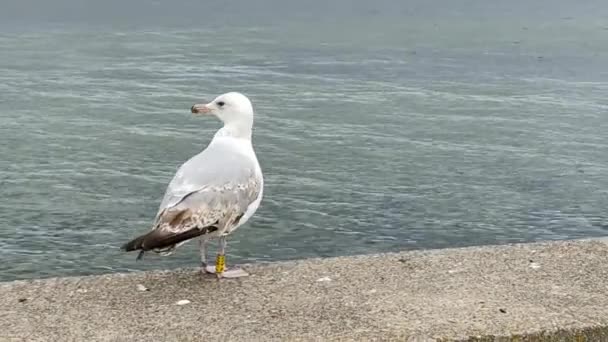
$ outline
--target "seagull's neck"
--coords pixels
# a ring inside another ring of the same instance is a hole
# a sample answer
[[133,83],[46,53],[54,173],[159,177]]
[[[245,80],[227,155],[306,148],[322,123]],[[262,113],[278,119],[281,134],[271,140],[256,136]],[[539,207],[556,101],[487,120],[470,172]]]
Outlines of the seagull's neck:
[[252,122],[242,121],[237,122],[225,123],[223,127],[216,132],[215,137],[231,137],[243,139],[251,140],[252,132]]

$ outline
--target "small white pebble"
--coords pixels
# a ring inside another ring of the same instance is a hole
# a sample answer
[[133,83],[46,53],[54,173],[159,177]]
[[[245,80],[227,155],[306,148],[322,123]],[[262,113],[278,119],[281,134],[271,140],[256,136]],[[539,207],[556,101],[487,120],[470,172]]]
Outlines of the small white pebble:
[[530,263],[529,267],[535,269],[537,269],[541,267],[540,265],[534,262]]
[[138,284],[137,286],[137,290],[140,291],[148,291],[149,289],[143,285],[142,284]]
[[327,277],[323,277],[316,280],[318,282],[326,282],[331,281],[331,278],[326,276]]
[[175,304],[180,306],[190,304],[191,302],[191,301],[184,299],[185,300],[180,300],[175,303]]

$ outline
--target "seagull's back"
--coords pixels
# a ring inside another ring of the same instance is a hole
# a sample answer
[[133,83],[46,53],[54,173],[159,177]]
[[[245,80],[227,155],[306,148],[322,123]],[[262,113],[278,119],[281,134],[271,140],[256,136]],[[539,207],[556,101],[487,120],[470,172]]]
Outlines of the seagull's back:
[[158,215],[164,210],[172,208],[190,193],[208,188],[216,188],[225,185],[246,183],[251,177],[258,178],[263,181],[261,169],[250,141],[226,136],[216,136],[205,150],[194,156],[181,165],[168,186],[160,205]]

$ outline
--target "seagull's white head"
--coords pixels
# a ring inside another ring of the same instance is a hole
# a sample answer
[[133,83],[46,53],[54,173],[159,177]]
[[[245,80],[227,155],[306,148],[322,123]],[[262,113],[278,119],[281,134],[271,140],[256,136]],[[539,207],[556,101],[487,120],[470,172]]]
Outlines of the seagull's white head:
[[[240,133],[251,133],[251,129],[253,124],[253,118],[254,114],[252,105],[249,99],[243,94],[236,92],[228,92],[217,97],[212,101],[206,104],[196,104],[192,106],[191,111],[196,114],[207,114],[214,115],[222,121],[227,129],[233,128],[233,130],[244,131]],[[234,133],[239,133],[235,131]]]

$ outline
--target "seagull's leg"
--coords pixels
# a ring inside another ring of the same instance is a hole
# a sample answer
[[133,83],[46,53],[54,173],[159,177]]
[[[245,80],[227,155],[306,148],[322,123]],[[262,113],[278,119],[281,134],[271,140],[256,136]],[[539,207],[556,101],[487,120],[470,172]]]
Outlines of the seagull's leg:
[[223,274],[225,270],[225,254],[226,240],[225,236],[221,236],[219,237],[218,246],[218,252],[216,258],[215,272],[218,278],[222,278]]
[[199,246],[201,262],[201,272],[204,273],[215,273],[215,268],[212,266],[208,266],[208,241],[205,237],[200,237],[199,240]]
[[225,266],[225,256],[226,240],[226,236],[220,236],[219,241],[219,249],[218,254],[216,260],[216,267],[215,267],[217,278],[236,278],[241,277],[248,276],[248,273],[241,269],[236,268],[227,270]]

